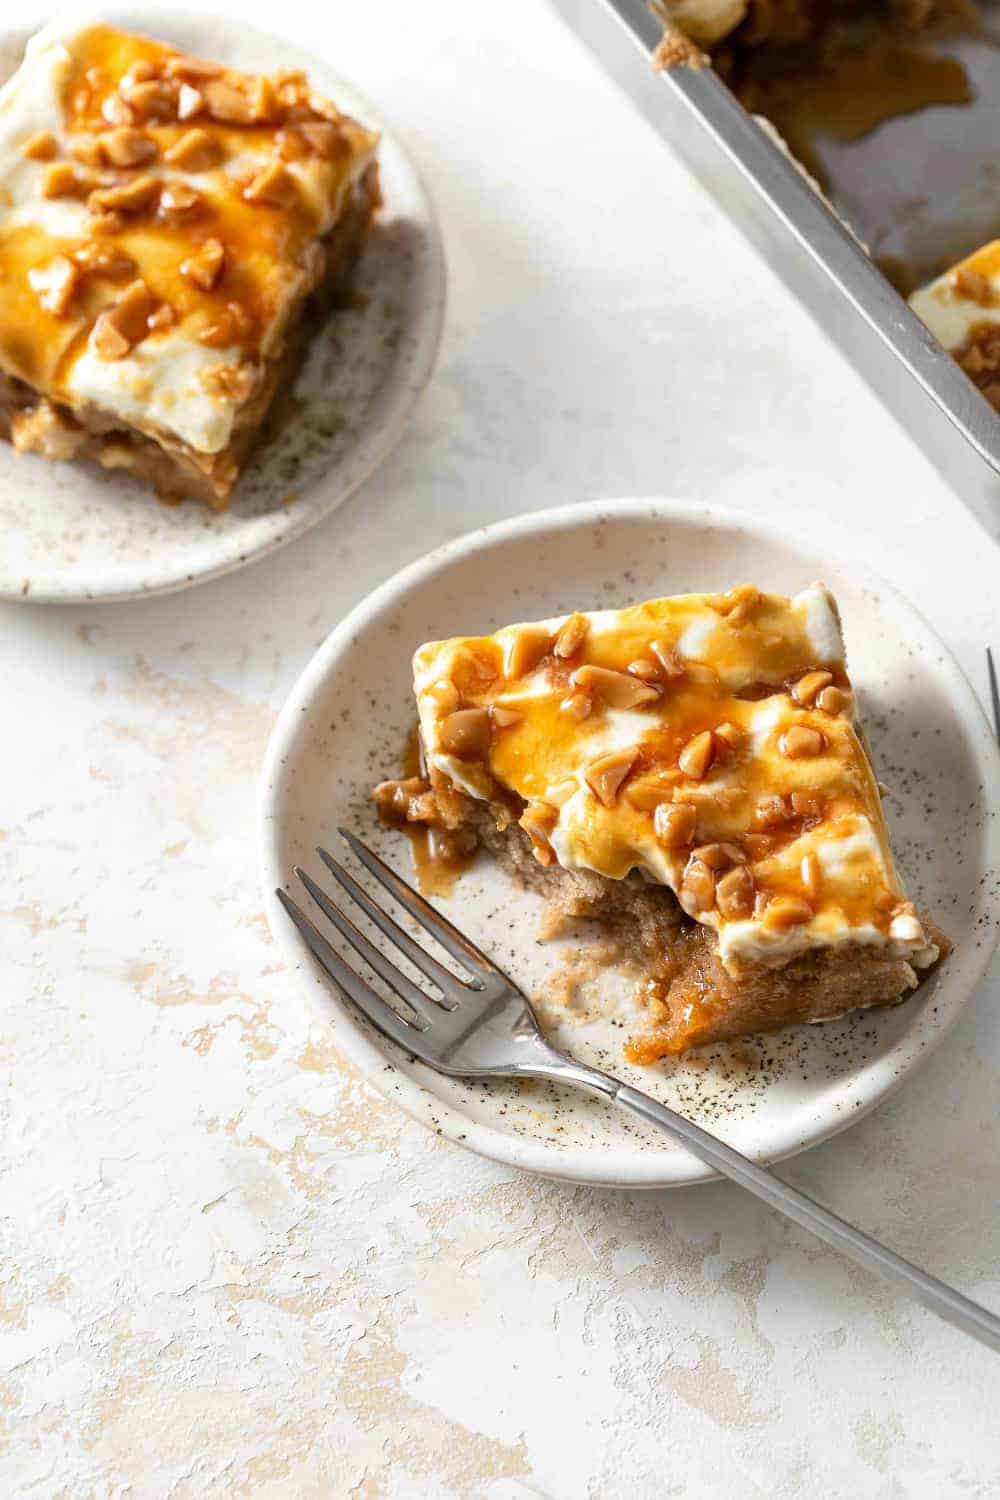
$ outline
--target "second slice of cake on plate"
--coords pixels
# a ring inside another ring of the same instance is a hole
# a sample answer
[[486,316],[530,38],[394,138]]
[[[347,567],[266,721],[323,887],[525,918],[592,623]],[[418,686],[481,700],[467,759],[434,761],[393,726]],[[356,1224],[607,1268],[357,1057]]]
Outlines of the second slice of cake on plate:
[[745,586],[722,595],[692,594],[514,626],[484,637],[463,637],[423,645],[413,660],[424,774],[376,788],[379,808],[390,821],[436,827],[447,839],[486,844],[518,879],[542,890],[558,913],[601,921],[625,941],[646,1004],[629,1055],[644,1063],[702,1044],[900,1000],[939,956],[939,945],[909,901],[894,865],[879,790],[857,721],[836,604],[819,583],[790,599]]
[[103,25],[53,26],[31,40],[20,68],[0,92],[0,426],[17,448],[54,459],[85,458],[145,479],[167,496],[192,496],[223,509],[278,390],[289,381],[322,308],[344,296],[379,199],[375,136],[312,89],[304,73],[248,74]]

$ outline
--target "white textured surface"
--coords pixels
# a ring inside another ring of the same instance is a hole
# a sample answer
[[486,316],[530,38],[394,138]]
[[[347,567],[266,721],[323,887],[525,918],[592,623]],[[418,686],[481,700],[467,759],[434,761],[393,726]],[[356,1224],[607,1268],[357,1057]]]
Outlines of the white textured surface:
[[[254,779],[271,718],[308,655],[345,610],[405,560],[483,520],[604,493],[674,491],[758,511],[815,537],[848,542],[920,604],[981,686],[983,645],[996,626],[997,553],[871,395],[536,0],[462,11],[442,0],[329,10],[319,39],[316,6],[289,0],[280,16],[292,39],[330,49],[336,67],[380,103],[420,160],[444,219],[453,288],[442,366],[402,447],[338,517],[258,566],[183,596],[91,610],[3,606],[5,715],[0,798],[3,1108],[0,1492],[48,1499],[228,1497],[555,1500],[604,1497],[993,1496],[1000,1486],[994,1359],[724,1185],[640,1196],[550,1186],[485,1163],[439,1141],[361,1088],[308,1022],[262,925],[252,849]],[[915,1082],[865,1122],[782,1170],[931,1269],[1000,1307],[1000,1226],[997,1222],[999,974]],[[245,0],[238,14],[275,27],[275,8]]]

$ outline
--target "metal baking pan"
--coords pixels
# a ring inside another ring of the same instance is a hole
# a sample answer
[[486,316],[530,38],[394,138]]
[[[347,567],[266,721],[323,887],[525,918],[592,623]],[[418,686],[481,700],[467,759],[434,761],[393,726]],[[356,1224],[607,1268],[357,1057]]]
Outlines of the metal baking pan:
[[[991,535],[1000,539],[1000,418],[794,165],[756,123],[712,69],[683,66],[657,71],[652,60],[664,29],[642,0],[554,0],[556,9],[662,137],[698,177],[856,367]],[[938,152],[944,195],[953,189],[954,158]],[[993,160],[996,146],[995,117],[988,107],[968,112],[985,120]],[[988,232],[966,246],[966,253],[991,236]],[[1000,227],[1000,199],[995,223]]]

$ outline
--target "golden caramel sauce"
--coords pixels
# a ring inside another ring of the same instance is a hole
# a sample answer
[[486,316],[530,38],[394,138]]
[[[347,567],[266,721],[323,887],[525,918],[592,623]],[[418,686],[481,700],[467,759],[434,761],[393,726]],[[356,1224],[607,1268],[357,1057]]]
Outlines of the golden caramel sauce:
[[[500,787],[527,801],[548,799],[552,789],[575,780],[608,744],[600,739],[617,713],[599,706],[580,723],[562,708],[572,673],[584,664],[624,672],[630,663],[650,659],[651,640],[673,645],[687,637],[683,674],[662,681],[658,700],[617,717],[614,748],[635,745],[636,758],[611,806],[589,799],[584,827],[574,824],[571,839],[586,864],[612,879],[624,878],[650,847],[655,801],[686,800],[697,807],[698,843],[726,842],[747,848],[758,894],[803,896],[803,878],[798,863],[781,862],[782,850],[821,821],[823,840],[837,841],[863,825],[871,828],[882,857],[863,845],[842,869],[824,871],[816,909],[853,927],[871,924],[885,932],[903,893],[893,872],[879,794],[868,759],[850,717],[794,704],[786,691],[817,663],[805,618],[785,600],[746,588],[719,599],[692,596],[656,601],[615,612],[613,630],[596,624],[569,662],[553,654],[554,634],[541,655],[529,653],[527,673],[505,671],[504,661],[522,660],[515,639],[525,627],[423,647],[416,655],[417,683],[446,680],[456,688],[463,707],[500,705],[521,715],[519,722],[492,732],[485,762],[474,754],[462,764],[485,798],[494,800]],[[738,744],[702,783],[686,778],[677,765],[681,751],[696,735],[724,724],[737,726]],[[762,830],[754,818],[763,797],[793,791],[816,799],[821,815]],[[823,752],[796,760],[784,755],[780,737],[792,723],[820,730]],[[834,685],[850,693],[843,664],[833,664]],[[769,728],[761,728],[772,707],[776,714]],[[536,639],[538,627],[528,627],[524,639]],[[652,802],[642,794],[652,781]]]
[[[446,897],[451,895],[458,880],[474,861],[477,851],[473,848],[467,852],[460,849],[454,840],[449,840],[445,832],[435,826],[390,818],[383,811],[382,818],[388,825],[401,830],[409,839],[418,888],[424,895]],[[425,775],[418,728],[415,724],[407,738],[400,760],[400,779],[408,779]]]

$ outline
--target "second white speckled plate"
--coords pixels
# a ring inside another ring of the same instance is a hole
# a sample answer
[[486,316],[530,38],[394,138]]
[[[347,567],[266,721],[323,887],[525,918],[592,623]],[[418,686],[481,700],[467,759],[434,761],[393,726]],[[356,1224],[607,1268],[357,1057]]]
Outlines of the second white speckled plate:
[[[200,503],[162,504],[149,489],[126,476],[29,457],[20,459],[0,441],[0,598],[58,603],[123,599],[178,590],[245,565],[301,534],[348,498],[395,446],[432,371],[440,339],[445,299],[445,263],[435,212],[411,160],[375,111],[317,57],[240,23],[181,10],[150,16],[140,9],[111,5],[101,18],[123,29],[149,33],[180,48],[248,70],[305,69],[320,89],[353,115],[382,130],[379,158],[385,204],[363,254],[358,275],[359,305],[334,313],[312,344],[294,389],[293,414],[245,468],[229,510],[217,516]],[[29,32],[0,36],[0,82],[16,68]]]
[[322,646],[293,691],[274,731],[262,780],[260,849],[264,894],[275,937],[340,1046],[376,1088],[435,1130],[500,1161],[566,1180],[638,1188],[700,1181],[712,1174],[680,1148],[585,1096],[538,1084],[466,1084],[436,1075],[376,1035],[332,990],[272,893],[281,884],[307,901],[290,874],[296,862],[325,877],[313,850],[318,842],[337,848],[336,825],[347,822],[405,873],[411,866],[406,838],[377,824],[368,795],[375,781],[398,773],[400,751],[413,718],[409,657],[424,640],[490,631],[506,623],[692,590],[723,590],[743,581],[790,594],[818,577],[832,587],[841,605],[852,672],[880,775],[895,793],[887,805],[899,861],[915,898],[951,937],[956,948],[905,1004],[711,1049],[645,1070],[624,1064],[620,1015],[614,1007],[588,1012],[560,1008],[545,991],[570,944],[537,944],[540,903],[482,857],[441,906],[539,1002],[546,1028],[568,1052],[620,1075],[696,1119],[757,1160],[777,1160],[836,1133],[882,1100],[944,1036],[983,972],[996,940],[1000,883],[1000,757],[981,708],[957,665],[920,616],[885,584],[845,560],[819,553],[744,517],[695,505],[652,500],[589,504],[528,516],[472,534],[400,573],[350,614]]

